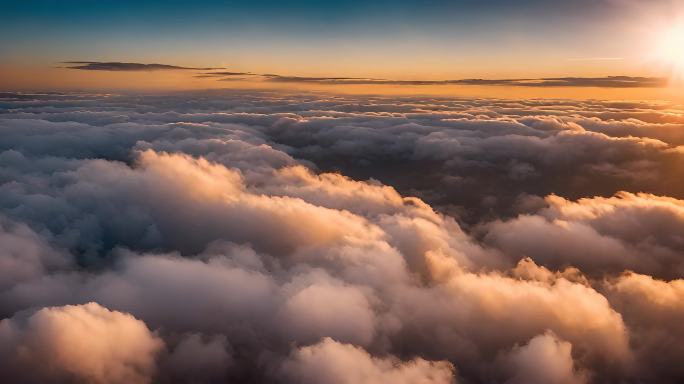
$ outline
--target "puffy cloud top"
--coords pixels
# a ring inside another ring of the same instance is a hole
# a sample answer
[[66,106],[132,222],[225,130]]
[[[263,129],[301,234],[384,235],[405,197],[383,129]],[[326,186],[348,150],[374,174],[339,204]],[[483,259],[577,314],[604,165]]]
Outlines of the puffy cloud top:
[[2,343],[2,363],[4,373],[8,379],[30,382],[65,382],[76,381],[92,383],[149,383],[155,371],[155,356],[163,346],[163,342],[147,328],[143,322],[128,314],[109,310],[93,302],[76,306],[52,307],[40,309],[24,320],[17,317],[0,321],[0,339]]

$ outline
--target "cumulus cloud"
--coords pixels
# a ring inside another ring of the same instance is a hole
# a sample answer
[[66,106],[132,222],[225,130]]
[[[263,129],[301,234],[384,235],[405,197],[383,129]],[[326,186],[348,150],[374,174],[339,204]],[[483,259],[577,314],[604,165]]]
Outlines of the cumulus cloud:
[[235,363],[229,349],[226,337],[222,335],[214,336],[204,336],[200,334],[189,334],[182,337],[171,353],[164,359],[162,377],[158,378],[160,382],[176,383],[181,382],[205,383],[226,382],[228,371]]
[[342,344],[326,338],[318,344],[298,349],[289,360],[284,363],[283,370],[286,376],[292,378],[294,382],[307,383],[318,383],[322,382],[337,383],[361,383],[365,384],[390,382],[396,383],[442,384],[453,383],[453,368],[447,361],[431,362],[419,358],[406,362],[400,362],[395,357],[381,358],[376,358],[369,355],[366,351],[349,344]]
[[[676,127],[683,124],[676,105],[636,102],[533,100],[529,101],[202,91],[154,96],[95,94],[0,94],[0,151],[0,352],[16,381],[147,382],[333,382],[518,383],[680,382],[684,375],[678,364],[684,353],[675,341],[680,333],[684,189],[679,183],[684,157]],[[61,356],[51,366],[37,363],[54,352]],[[84,340],[77,348],[63,351],[67,339]]]
[[583,384],[587,382],[586,375],[574,369],[571,353],[572,345],[559,339],[552,333],[547,333],[533,337],[525,346],[517,346],[504,357],[514,370],[514,376],[506,382],[513,384],[517,383],[538,384]]
[[[675,363],[684,352],[682,344],[677,342],[684,334],[684,328],[680,320],[684,312],[684,282],[681,278],[669,281],[659,280],[647,275],[632,273],[627,273],[619,277],[610,279],[604,283],[605,294],[613,302],[615,307],[624,314],[626,320],[637,336],[637,351],[640,360],[645,363],[638,366],[638,374],[644,381],[659,381],[663,377],[680,378],[684,372],[680,364]],[[660,357],[652,352],[658,349]]]
[[[597,274],[630,270],[662,277],[682,276],[684,272],[684,260],[681,256],[684,244],[680,234],[684,225],[684,201],[668,197],[622,192],[607,198],[602,197],[586,198],[572,201],[553,195],[545,197],[546,206],[534,214],[524,214],[510,221],[490,223],[486,237],[487,241],[505,250],[507,254],[520,257],[527,256],[554,268],[576,266],[588,273]],[[541,239],[539,233],[545,233]]]
[[68,256],[63,253],[52,248],[45,239],[23,223],[18,223],[0,216],[0,289],[7,289],[20,282],[41,276],[51,271],[68,268],[71,264]]
[[149,383],[156,370],[155,356],[163,346],[163,342],[147,328],[144,323],[128,314],[109,310],[95,303],[89,303],[85,305],[43,308],[27,317],[20,315],[0,321],[0,338],[2,346],[2,362],[5,378],[15,382],[70,382],[74,381],[93,383]]
[[360,290],[348,287],[309,285],[294,294],[283,305],[278,319],[282,324],[284,334],[304,342],[314,342],[325,336],[331,337],[341,341],[352,342],[357,345],[369,345],[373,339],[375,331],[375,315],[366,297]]

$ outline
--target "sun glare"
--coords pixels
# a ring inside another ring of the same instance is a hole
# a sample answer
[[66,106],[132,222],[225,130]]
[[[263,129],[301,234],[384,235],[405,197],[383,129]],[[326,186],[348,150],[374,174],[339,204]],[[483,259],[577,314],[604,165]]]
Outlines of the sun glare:
[[657,52],[658,61],[667,68],[669,69],[671,82],[680,85],[684,84],[684,22],[682,22],[667,31],[662,38],[660,45]]

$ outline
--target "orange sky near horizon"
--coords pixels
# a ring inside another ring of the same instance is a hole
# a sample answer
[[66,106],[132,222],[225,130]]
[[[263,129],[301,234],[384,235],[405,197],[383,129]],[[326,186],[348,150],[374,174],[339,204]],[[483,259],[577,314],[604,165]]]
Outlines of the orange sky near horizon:
[[280,83],[261,81],[220,81],[215,78],[197,78],[193,76],[199,71],[185,70],[153,71],[129,72],[72,70],[63,68],[25,68],[0,66],[0,89],[12,91],[43,91],[48,90],[67,91],[90,90],[115,91],[140,91],[155,92],[212,89],[267,89],[291,91],[316,91],[349,94],[418,95],[452,96],[457,97],[516,98],[556,98],[579,99],[641,100],[666,100],[675,101],[684,100],[684,89],[677,86],[658,88],[615,88],[593,87],[545,87],[457,85],[397,85],[375,84],[348,84]]

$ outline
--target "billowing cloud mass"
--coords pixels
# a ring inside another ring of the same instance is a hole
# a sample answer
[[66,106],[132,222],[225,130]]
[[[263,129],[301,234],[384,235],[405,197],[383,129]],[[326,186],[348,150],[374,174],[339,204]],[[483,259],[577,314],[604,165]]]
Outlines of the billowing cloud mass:
[[0,95],[0,366],[17,382],[157,383],[273,382],[330,383],[677,383],[684,380],[682,337],[684,309],[684,186],[680,181],[684,163],[684,119],[676,104],[638,102],[465,99],[294,94],[250,91],[208,91],[159,95],[65,93]]

